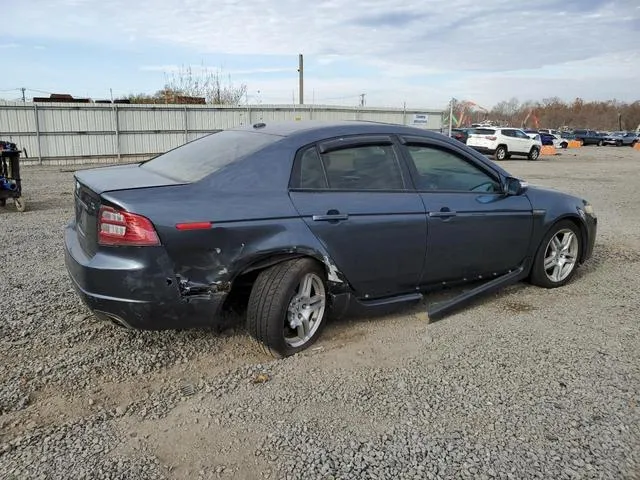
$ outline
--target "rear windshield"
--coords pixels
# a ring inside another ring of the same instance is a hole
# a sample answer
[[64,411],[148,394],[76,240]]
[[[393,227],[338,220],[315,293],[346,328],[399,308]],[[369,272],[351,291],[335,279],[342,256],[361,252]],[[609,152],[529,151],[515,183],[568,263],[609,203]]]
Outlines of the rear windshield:
[[495,134],[495,130],[493,129],[481,128],[477,128],[471,133],[481,135],[488,135]]
[[283,137],[253,132],[224,130],[187,143],[143,163],[141,167],[155,172],[172,179],[184,182],[195,182],[231,163],[268,145],[281,139]]

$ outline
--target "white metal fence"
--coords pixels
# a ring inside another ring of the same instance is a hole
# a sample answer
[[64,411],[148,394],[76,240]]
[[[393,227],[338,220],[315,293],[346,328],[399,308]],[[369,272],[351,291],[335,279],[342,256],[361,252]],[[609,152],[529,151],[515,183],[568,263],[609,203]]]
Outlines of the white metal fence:
[[26,151],[29,159],[26,163],[57,164],[102,163],[145,159],[212,132],[260,121],[313,120],[368,120],[419,126],[431,130],[440,130],[442,126],[442,110],[390,109],[362,107],[345,107],[310,105],[252,105],[235,107],[202,105],[150,105],[42,103],[1,102],[0,107],[0,140],[11,141]]

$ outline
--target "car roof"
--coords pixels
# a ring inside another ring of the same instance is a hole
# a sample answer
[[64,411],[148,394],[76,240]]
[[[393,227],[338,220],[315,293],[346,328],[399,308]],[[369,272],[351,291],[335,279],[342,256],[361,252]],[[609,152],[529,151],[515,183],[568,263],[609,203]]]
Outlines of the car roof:
[[440,134],[421,128],[414,127],[391,123],[357,120],[324,121],[320,120],[307,120],[301,121],[256,122],[250,125],[241,126],[233,128],[230,130],[248,131],[252,131],[284,137],[291,137],[299,135],[312,133],[321,136],[326,133],[332,135],[337,133],[342,134],[375,133],[380,133],[385,132],[410,135],[417,134],[434,138],[440,138]]

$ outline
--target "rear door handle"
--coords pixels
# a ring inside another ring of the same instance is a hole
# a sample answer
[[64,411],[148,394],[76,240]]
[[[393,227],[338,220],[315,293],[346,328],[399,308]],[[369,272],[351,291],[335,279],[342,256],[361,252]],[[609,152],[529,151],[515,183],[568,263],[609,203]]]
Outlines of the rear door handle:
[[457,215],[457,212],[449,209],[445,207],[438,211],[433,212],[429,212],[429,217],[443,218],[447,218],[452,217]]
[[338,221],[347,220],[348,218],[348,214],[328,214],[324,215],[313,215],[312,220],[315,221]]
[[332,222],[343,221],[348,219],[348,214],[341,214],[338,210],[334,209],[330,209],[326,214],[322,215],[313,215],[312,220],[315,221],[327,221]]

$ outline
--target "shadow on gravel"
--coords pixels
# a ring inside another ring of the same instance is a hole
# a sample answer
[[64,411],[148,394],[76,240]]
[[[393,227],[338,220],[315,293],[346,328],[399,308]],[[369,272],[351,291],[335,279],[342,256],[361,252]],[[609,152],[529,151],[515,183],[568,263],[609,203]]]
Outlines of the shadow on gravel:
[[60,198],[52,198],[48,200],[36,200],[36,201],[25,199],[26,209],[23,213],[16,210],[15,206],[10,199],[5,206],[0,208],[0,215],[23,215],[32,212],[40,212],[63,209],[72,207],[71,195],[61,195]]

